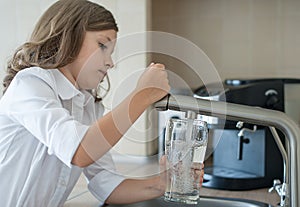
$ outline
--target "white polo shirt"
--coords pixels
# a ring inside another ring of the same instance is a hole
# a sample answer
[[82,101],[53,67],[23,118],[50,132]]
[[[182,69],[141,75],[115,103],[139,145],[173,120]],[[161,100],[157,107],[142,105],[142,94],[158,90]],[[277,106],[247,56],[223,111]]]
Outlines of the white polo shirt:
[[115,187],[123,181],[124,177],[117,174],[111,157],[108,152],[97,162],[83,169],[71,164],[72,157],[90,125],[99,117],[95,115],[103,112],[103,106],[99,104],[95,105],[94,99],[88,92],[77,90],[58,69],[46,70],[36,67],[21,70],[15,77],[0,102],[0,207],[54,207],[63,205],[83,171],[88,181],[88,188],[99,201],[99,205],[103,203]]

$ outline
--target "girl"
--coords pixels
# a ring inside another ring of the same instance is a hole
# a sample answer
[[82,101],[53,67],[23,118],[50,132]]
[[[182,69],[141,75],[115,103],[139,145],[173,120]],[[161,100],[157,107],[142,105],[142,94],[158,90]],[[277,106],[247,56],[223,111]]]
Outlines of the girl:
[[36,25],[29,41],[18,48],[8,64],[7,70],[8,74],[4,79],[4,94],[0,102],[0,175],[1,179],[0,192],[0,206],[5,207],[27,206],[32,207],[54,207],[63,205],[83,171],[88,181],[88,187],[91,192],[101,203],[131,203],[161,196],[165,190],[164,174],[142,180],[126,179],[115,173],[112,159],[108,152],[143,112],[149,106],[166,95],[170,89],[164,65],[160,64],[151,64],[140,78],[134,91],[111,112],[100,118],[97,116],[103,109],[101,103],[99,113],[99,97],[95,89],[98,85],[107,75],[107,70],[113,67],[111,56],[115,46],[118,28],[111,13],[100,5],[84,0],[59,0],[50,7],[42,16]]

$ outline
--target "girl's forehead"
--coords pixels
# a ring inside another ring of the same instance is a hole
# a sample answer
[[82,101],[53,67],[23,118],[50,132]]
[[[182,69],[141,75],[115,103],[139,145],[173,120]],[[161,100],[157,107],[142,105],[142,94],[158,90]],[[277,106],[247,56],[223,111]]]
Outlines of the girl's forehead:
[[98,31],[95,32],[96,36],[103,38],[104,38],[108,41],[115,41],[115,40],[117,36],[117,32],[115,30],[111,29],[110,30],[106,30]]

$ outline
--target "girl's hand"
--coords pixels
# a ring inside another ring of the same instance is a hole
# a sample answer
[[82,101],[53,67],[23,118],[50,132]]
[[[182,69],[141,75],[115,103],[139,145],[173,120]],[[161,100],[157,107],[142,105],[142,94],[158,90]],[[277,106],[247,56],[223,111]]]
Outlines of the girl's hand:
[[[171,178],[168,178],[167,173],[169,173],[169,171],[167,169],[167,162],[166,155],[163,155],[160,160],[159,165],[160,163],[160,190],[162,191],[162,195],[163,195],[166,188],[167,183],[167,179],[169,179]],[[195,177],[196,177],[200,176],[199,183],[200,187],[202,186],[204,178],[204,164],[200,164],[193,167]]]
[[141,76],[138,81],[136,88],[136,90],[137,94],[141,95],[144,100],[147,101],[147,104],[150,105],[161,99],[169,93],[170,87],[166,70],[165,71],[165,66],[162,64],[156,63],[158,64],[151,63],[150,65]]
[[167,178],[168,180],[167,172],[168,174],[167,165],[166,167],[167,163],[166,155],[163,155],[160,159],[159,164],[160,170],[160,174],[159,178],[160,176],[159,188],[161,192],[161,195],[164,195],[165,189],[166,191],[167,183]]
[[200,186],[202,186],[204,178],[204,164],[201,164],[201,165],[200,169],[195,169],[195,174],[200,175]]

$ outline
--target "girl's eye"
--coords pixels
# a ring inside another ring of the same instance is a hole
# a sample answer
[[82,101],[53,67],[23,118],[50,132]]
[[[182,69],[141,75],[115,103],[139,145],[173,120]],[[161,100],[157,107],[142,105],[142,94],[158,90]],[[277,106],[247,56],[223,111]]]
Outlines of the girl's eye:
[[98,43],[99,47],[103,50],[107,49],[107,46],[101,43]]

